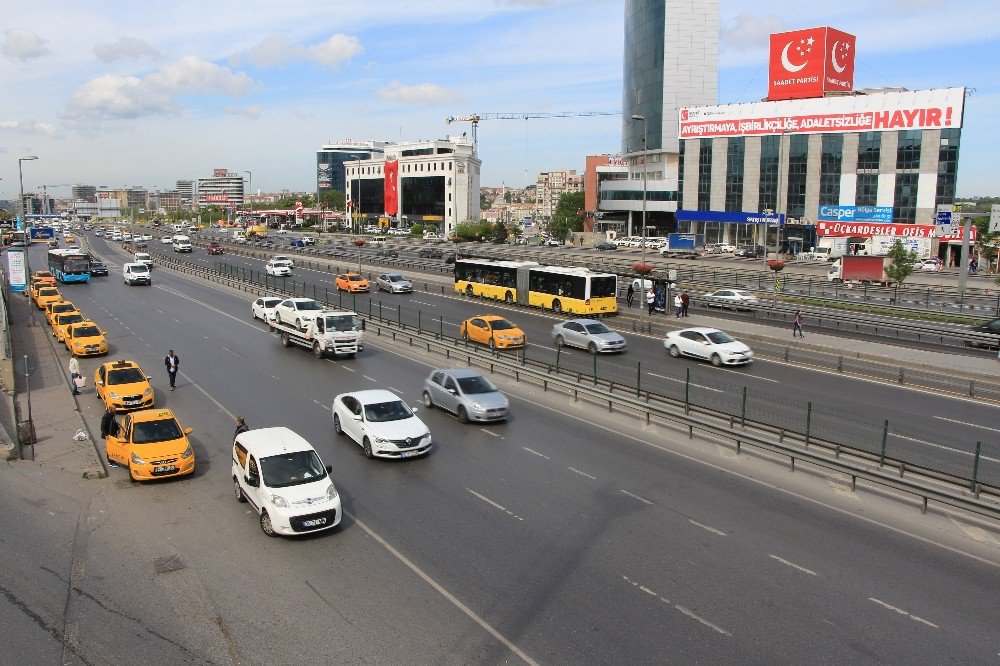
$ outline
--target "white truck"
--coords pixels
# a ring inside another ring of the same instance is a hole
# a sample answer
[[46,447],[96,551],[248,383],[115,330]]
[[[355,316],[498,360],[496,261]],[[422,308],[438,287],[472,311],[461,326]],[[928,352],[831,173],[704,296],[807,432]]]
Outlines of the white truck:
[[294,345],[310,349],[317,358],[321,359],[327,356],[347,355],[352,357],[363,350],[363,341],[365,326],[364,320],[354,312],[329,310],[318,313],[314,320],[308,321],[303,329],[280,322],[275,318],[270,319],[268,323],[272,331],[278,335],[282,346],[287,347]]

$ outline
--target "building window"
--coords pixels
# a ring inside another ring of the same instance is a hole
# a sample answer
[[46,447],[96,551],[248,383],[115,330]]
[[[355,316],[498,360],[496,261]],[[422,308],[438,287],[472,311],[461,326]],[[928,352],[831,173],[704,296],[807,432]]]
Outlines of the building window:
[[894,222],[901,223],[914,223],[916,218],[917,185],[919,173],[900,173],[896,175],[894,203]]
[[761,210],[777,210],[777,200],[778,168],[780,156],[780,135],[762,136],[761,141],[760,175],[759,182],[759,206]]
[[858,158],[857,170],[860,172],[867,170],[878,171],[880,162],[881,133],[876,131],[861,133],[859,137]]
[[679,153],[678,176],[678,200],[683,202],[683,193],[685,172],[684,170],[685,154],[686,144],[689,142],[686,140],[681,140],[679,143]]
[[784,212],[791,217],[802,217],[805,213],[805,205],[807,170],[808,146],[809,136],[804,134],[789,136],[790,143],[787,182],[786,207]]
[[711,178],[712,162],[712,139],[704,138],[699,140],[698,194],[698,201],[697,210],[705,211],[710,210]]
[[745,141],[745,137],[732,137],[728,139],[727,152],[727,166],[725,188],[725,211],[730,212],[742,211],[743,194]]
[[957,175],[957,169],[960,140],[960,129],[948,128],[941,130],[939,154],[938,173],[936,192],[936,205],[953,205],[955,198]]
[[878,179],[878,174],[858,174],[857,178],[855,204],[857,206],[877,206],[877,201]]
[[664,1],[650,2],[627,2],[625,8],[623,87],[624,91],[622,141],[626,153],[643,150],[644,122],[631,120],[631,115],[641,115],[647,119],[648,143],[644,150],[654,150],[662,148],[664,51],[666,8]]
[[896,167],[897,170],[915,170],[919,169],[921,152],[922,130],[906,130],[898,132],[898,141]]
[[822,146],[820,180],[819,205],[837,205],[839,201],[842,170],[843,134],[823,134],[822,139]]

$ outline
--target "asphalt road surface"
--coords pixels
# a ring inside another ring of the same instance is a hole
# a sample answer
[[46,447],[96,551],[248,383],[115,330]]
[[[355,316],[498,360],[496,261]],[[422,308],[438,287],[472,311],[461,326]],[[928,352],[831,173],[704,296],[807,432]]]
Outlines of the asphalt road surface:
[[[373,336],[357,359],[318,361],[304,349],[283,349],[263,325],[249,320],[249,299],[212,289],[164,270],[155,271],[153,287],[127,287],[121,283],[119,255],[98,246],[111,262],[112,274],[88,285],[64,287],[66,295],[109,331],[113,357],[137,360],[154,378],[158,405],[173,409],[184,426],[193,426],[198,471],[192,479],[136,486],[117,468],[94,503],[76,616],[79,653],[85,662],[406,663],[841,662],[982,662],[996,659],[1000,619],[997,546],[974,541],[894,501],[836,491],[825,478],[787,472],[784,466],[740,455],[595,409],[531,386],[497,380],[512,399],[512,418],[502,425],[463,425],[441,411],[419,409],[435,438],[435,449],[424,458],[395,462],[366,460],[357,445],[333,434],[329,405],[336,392],[388,387],[416,406],[423,377],[444,361]],[[244,415],[252,427],[287,425],[311,441],[334,474],[347,514],[341,528],[325,535],[295,539],[267,539],[251,513],[231,497],[230,451],[234,415]],[[162,359],[169,347],[182,359],[177,392],[167,392]],[[81,398],[94,433],[101,410],[91,394]],[[34,511],[22,506],[2,519],[24,526]],[[82,370],[91,374],[102,360],[87,359]],[[829,398],[843,392],[837,385],[824,385]],[[543,321],[528,333],[540,337]]]

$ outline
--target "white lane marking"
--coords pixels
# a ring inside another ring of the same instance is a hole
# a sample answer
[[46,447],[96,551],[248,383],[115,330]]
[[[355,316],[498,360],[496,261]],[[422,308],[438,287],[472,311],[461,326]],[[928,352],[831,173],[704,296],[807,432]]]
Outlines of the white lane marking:
[[730,637],[732,634],[718,626],[694,613],[694,612],[680,605],[674,605],[675,608],[684,614],[694,619],[717,632]]
[[345,370],[352,372],[356,372],[354,369],[349,367],[345,365],[341,365],[340,367]]
[[397,393],[401,393],[403,392],[399,389],[395,387],[389,385],[388,390],[394,391]]
[[547,456],[534,450],[527,447],[520,447],[524,450],[532,454],[543,458],[547,460],[550,460],[549,456]]
[[[779,380],[753,375],[750,375],[745,373],[740,373],[743,377],[751,378],[754,380],[764,381],[774,383],[784,383]],[[739,371],[729,368],[722,367],[716,368],[712,367],[715,370],[731,373],[736,373]]]
[[196,382],[194,381],[182,371],[178,371],[179,375],[184,378],[186,382],[192,385],[204,395],[224,413],[234,420],[238,417],[234,414],[226,408],[217,400]]
[[499,434],[491,431],[486,428],[480,428],[481,431],[486,434],[494,437],[501,438],[503,437]]
[[627,491],[623,489],[619,491],[626,495],[644,503],[652,506],[653,502]]
[[933,418],[941,420],[952,423],[973,427],[979,429],[988,430],[994,432],[1000,432],[1000,429],[994,428],[989,427],[977,424],[970,423],[949,418],[940,416],[934,416]]
[[345,510],[344,513],[371,537],[442,596],[527,664],[534,666],[539,666],[536,662],[510,640],[489,624],[415,564],[407,558],[372,529],[350,512]]
[[411,302],[416,304],[420,304],[432,307],[436,307],[436,304],[415,300],[411,301]]
[[466,490],[481,500],[511,516],[520,521],[525,520],[498,503],[470,489],[466,488]]
[[917,616],[912,615],[907,611],[891,605],[881,600],[869,596],[869,600],[899,614],[907,616],[914,620],[935,628],[939,628],[937,625]]
[[[671,377],[655,373],[647,373],[648,375],[680,383],[686,383],[686,380],[674,377]],[[725,391],[717,389],[694,383],[692,383],[691,386],[697,387],[703,389],[721,393]]]
[[[938,444],[924,440],[894,433],[890,433],[890,436],[896,438],[915,442],[936,448],[969,456],[975,456],[974,452],[962,450],[944,445]],[[981,456],[982,460],[987,460],[991,462],[998,462],[998,459],[987,456]]]
[[778,561],[786,565],[808,574],[816,576],[816,572],[796,564],[777,556],[773,554],[769,554],[769,557]]
[[640,585],[639,588],[642,591],[652,596],[659,596],[656,592],[644,586]]
[[361,375],[366,379],[373,382],[377,382],[377,380],[367,375],[363,375],[365,374]]
[[1000,540],[994,538],[992,534],[984,529],[976,526],[963,523],[951,517],[952,522],[966,533],[966,535],[974,540],[995,545],[1000,545]]
[[728,535],[724,532],[690,519],[689,518],[689,523],[713,533],[723,537]]
[[577,474],[588,478],[596,481],[596,477],[577,469],[573,467],[568,467],[568,469]]

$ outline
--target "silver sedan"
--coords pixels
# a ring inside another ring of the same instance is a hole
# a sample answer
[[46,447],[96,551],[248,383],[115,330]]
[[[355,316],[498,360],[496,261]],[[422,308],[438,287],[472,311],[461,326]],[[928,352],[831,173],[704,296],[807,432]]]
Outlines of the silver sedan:
[[384,274],[379,276],[375,279],[376,291],[386,291],[392,293],[408,293],[413,291],[413,284],[401,274]]
[[477,371],[466,369],[435,369],[425,381],[422,398],[425,406],[429,408],[438,407],[455,414],[461,423],[497,421],[506,419],[509,413],[509,400],[487,378]]
[[626,351],[627,343],[623,336],[607,327],[604,323],[591,319],[578,319],[554,324],[551,334],[556,345],[560,347],[566,345],[586,349],[593,354],[601,353],[622,352]]

